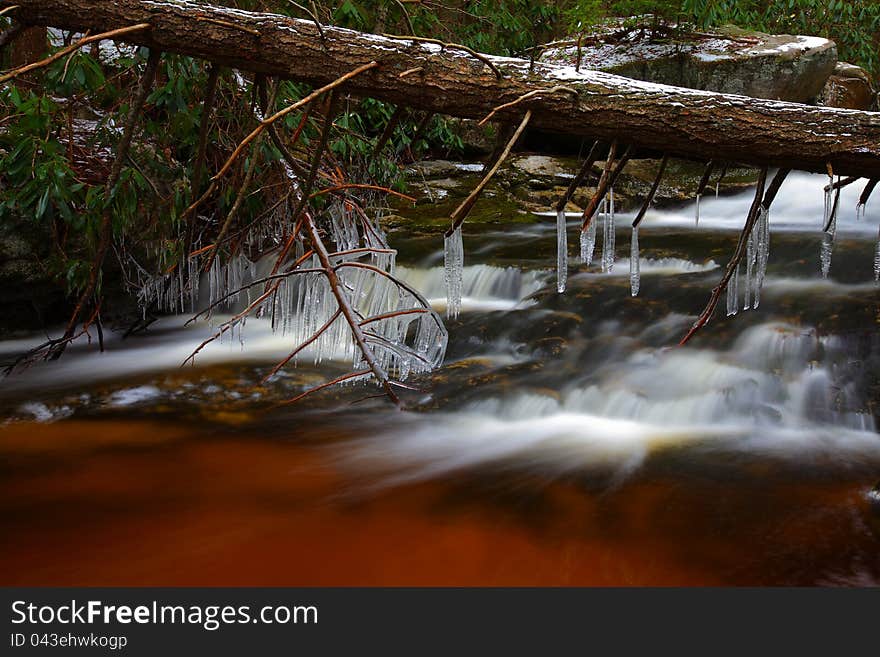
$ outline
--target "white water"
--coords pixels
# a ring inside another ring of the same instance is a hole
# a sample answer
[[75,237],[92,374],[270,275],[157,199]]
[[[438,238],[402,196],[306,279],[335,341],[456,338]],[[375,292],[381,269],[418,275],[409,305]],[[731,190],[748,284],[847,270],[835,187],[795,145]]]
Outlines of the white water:
[[[826,175],[792,172],[787,178],[772,206],[772,232],[803,232],[815,234],[818,238],[824,227],[823,221],[825,198],[823,187],[829,182]],[[703,196],[700,202],[699,231],[741,231],[748,209],[748,203],[753,195],[753,188],[739,194],[714,198]],[[880,223],[880,199],[872,198],[864,209],[864,215],[857,218],[856,208],[859,196],[867,181],[859,181],[842,189],[838,213],[837,231],[841,234],[854,237],[875,237]],[[649,209],[642,227],[665,227],[693,231],[694,227],[694,211],[692,205],[676,209]]]
[[419,421],[371,440],[345,447],[355,452],[356,463],[390,469],[392,481],[429,477],[461,469],[490,464],[528,468],[541,467],[558,473],[585,468],[609,469],[624,477],[652,454],[686,447],[721,453],[759,453],[776,458],[800,460],[831,459],[835,461],[880,463],[880,441],[871,415],[860,410],[857,392],[846,382],[847,354],[842,340],[781,323],[764,323],[745,331],[727,351],[702,349],[638,350],[612,366],[601,368],[582,381],[564,385],[557,394],[524,391],[474,402],[455,413],[445,413],[425,425]]
[[[179,368],[201,342],[207,339],[232,316],[221,312],[209,321],[200,321],[184,326],[191,315],[166,316],[151,325],[147,336],[136,336],[123,340],[118,332],[104,331],[105,352],[100,354],[85,336],[73,343],[63,358],[53,362],[41,362],[11,378],[0,379],[0,399],[5,391],[41,390],[49,391],[81,382],[94,383]],[[276,326],[273,331],[269,314],[262,318],[253,317],[237,327],[234,338],[228,334],[204,347],[194,360],[197,366],[248,362],[273,363],[283,358],[329,319],[334,309],[327,299],[329,292],[323,278],[297,278],[280,290]],[[523,271],[517,268],[475,265],[462,268],[460,312],[510,311],[532,305],[529,297],[548,284],[551,274],[547,270]],[[350,363],[359,355],[340,317],[323,336],[300,353],[300,362],[319,363],[323,361]],[[397,309],[402,299],[396,292],[391,296],[383,293],[380,278],[355,275],[365,270],[350,270],[344,274],[363,317],[369,317]],[[442,312],[446,305],[445,268],[414,268],[397,266],[394,271],[398,278],[414,287],[436,311]],[[390,328],[399,331],[397,340],[402,345],[410,323],[425,318],[421,339],[431,342],[419,345],[422,353],[434,364],[445,346],[445,335],[431,333],[428,316],[410,316],[398,325],[385,325],[380,336],[391,339]],[[21,353],[41,343],[46,336],[0,342],[0,355]],[[390,352],[382,363],[393,370],[408,368],[406,373],[420,371],[419,363],[410,361],[406,366],[398,353]],[[256,273],[243,276],[244,282],[263,275],[267,262],[252,266]],[[210,295],[206,284],[202,289],[203,303],[219,294]],[[28,413],[44,419],[58,419],[51,414]],[[311,313],[301,312],[306,304],[313,309]]]
[[[556,378],[533,391],[526,376],[506,391],[495,388],[449,405],[449,411],[390,415],[378,433],[350,446],[359,462],[393,468],[395,477],[423,477],[484,464],[523,467],[541,466],[557,472],[599,466],[624,476],[652,454],[685,450],[701,454],[765,454],[775,458],[880,464],[880,438],[858,382],[858,365],[847,339],[774,320],[770,315],[755,315],[730,346],[722,348],[652,348],[647,344],[672,344],[693,320],[693,316],[672,314],[617,330],[616,318],[603,316],[601,307],[587,300],[580,311],[584,325],[609,324],[608,330],[563,354],[564,361],[540,361]],[[76,344],[60,361],[40,365],[0,385],[33,391],[22,412],[45,420],[71,413],[69,407],[51,409],[39,395],[55,386],[82,386],[145,372],[174,370],[211,329],[206,323],[182,330],[182,317],[169,317],[150,328],[151,337],[122,340],[108,332],[104,355]],[[524,310],[503,315],[502,323],[532,320],[530,295],[554,283],[552,271],[472,265],[460,268],[460,311]],[[820,239],[824,177],[793,175],[776,200],[771,231],[800,229]],[[197,364],[252,361],[271,363],[286,355],[293,345],[289,335],[272,331],[268,320],[252,319],[244,330],[244,347],[236,341],[210,344],[199,356]],[[774,269],[764,282],[764,295],[772,300],[855,298],[868,300],[876,288],[868,270],[864,282],[844,284],[820,277],[794,278]],[[702,199],[701,233],[715,225],[739,231],[752,198],[748,191],[733,198]],[[416,287],[436,310],[446,307],[447,268],[398,268],[395,274]],[[713,271],[720,277],[719,263],[693,258],[636,259],[639,277],[682,275]],[[843,190],[837,231],[874,241],[880,217],[873,203],[860,223],[847,210],[847,198],[858,194],[859,184]],[[129,384],[107,399],[113,405],[157,403],[152,387]],[[634,274],[625,260],[600,271],[581,272],[570,278],[586,286]],[[762,246],[757,240],[752,247],[751,296],[751,306],[756,306]],[[519,228],[519,238],[551,240],[551,225]],[[656,227],[671,216],[675,228],[678,214],[651,211],[644,225]],[[20,351],[29,341],[0,344],[0,353]],[[500,340],[486,345],[488,362],[504,348]],[[693,208],[683,208],[687,230],[693,230]],[[349,360],[352,352],[342,352],[338,359]],[[331,348],[323,358],[337,359]],[[499,367],[512,364],[499,356]]]

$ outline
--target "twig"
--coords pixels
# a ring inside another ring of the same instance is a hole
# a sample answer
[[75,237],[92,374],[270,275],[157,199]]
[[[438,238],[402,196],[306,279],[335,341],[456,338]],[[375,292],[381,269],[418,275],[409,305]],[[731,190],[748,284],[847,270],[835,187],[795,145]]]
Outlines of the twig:
[[270,117],[263,120],[236,148],[218,172],[211,180],[211,184],[205,193],[184,211],[183,216],[186,217],[197,209],[214,192],[218,181],[229,169],[245,148],[263,131],[288,114],[306,105],[323,94],[334,89],[355,76],[379,66],[378,62],[373,61],[349,72],[330,83],[314,91],[302,99],[277,112]]
[[716,190],[718,189],[725,177],[728,171],[729,167],[729,163],[724,163],[721,168],[718,179],[716,181]]
[[643,219],[653,200],[659,187],[661,180],[669,159],[669,154],[664,154],[662,159],[661,159],[658,171],[651,188],[642,206],[632,224],[632,228],[637,228]]
[[497,113],[515,106],[524,101],[536,96],[540,95],[557,93],[563,91],[573,95],[576,99],[578,96],[578,92],[570,87],[562,86],[555,86],[548,89],[540,89],[525,93],[512,101],[498,106],[492,109],[490,113],[480,121],[478,123],[479,127],[483,125],[487,122]]
[[392,402],[401,407],[401,401],[390,385],[387,374],[378,361],[369,345],[346,295],[342,290],[336,270],[330,261],[328,253],[319,235],[318,230],[312,218],[308,215],[305,220],[305,226],[319,261],[324,268],[331,291],[336,299],[339,308],[349,325],[352,335],[360,350],[369,368]]
[[306,397],[319,391],[333,386],[339,383],[355,378],[369,375],[372,371],[368,369],[350,373],[336,378],[332,380],[314,387],[282,403],[283,404],[292,404]]
[[391,137],[394,131],[408,111],[406,107],[398,105],[395,109],[388,121],[374,148],[373,155],[374,158],[378,156],[384,146]]
[[[764,167],[759,175],[755,196],[737,245],[734,253],[720,282],[712,291],[709,302],[695,323],[680,342],[678,346],[683,346],[707,323],[714,312],[721,296],[736,271],[746,252],[747,241],[757,219],[762,203],[768,168]],[[771,188],[777,191],[789,171],[784,169],[779,171],[771,184]],[[769,203],[765,208],[769,208]]]
[[314,192],[309,195],[309,200],[325,194],[348,189],[362,189],[380,191],[414,203],[417,202],[415,198],[383,186],[368,184],[347,183],[327,188]]
[[37,62],[25,65],[0,76],[0,84],[26,73],[47,66],[80,48],[94,42],[115,37],[151,28],[149,23],[142,23],[131,26],[117,29],[90,36],[85,37],[65,48]]
[[837,190],[850,185],[860,179],[859,177],[846,177],[824,187],[824,192],[829,192],[833,190]]
[[412,74],[424,71],[424,67],[419,66],[417,67],[411,68],[404,71],[398,75],[399,80]]
[[203,170],[207,147],[207,141],[215,100],[220,71],[220,66],[216,64],[211,64],[205,88],[205,96],[203,101],[197,148],[195,159],[193,166],[192,188],[194,193],[198,194],[201,187]]
[[245,175],[235,199],[226,217],[212,249],[203,267],[204,271],[209,271],[225,238],[253,180],[256,170],[256,166],[259,159],[259,148],[255,147],[252,152],[251,159],[246,170]]
[[283,367],[294,358],[303,350],[318,339],[326,330],[328,330],[341,314],[341,310],[337,309],[333,315],[329,318],[325,324],[312,334],[312,336],[298,346],[286,357],[274,366],[273,368],[260,382],[264,384]]
[[593,165],[598,157],[599,148],[601,147],[601,141],[597,140],[593,144],[580,170],[571,181],[566,191],[560,199],[556,206],[557,212],[564,211],[566,206],[573,196],[577,189],[589,175]]
[[302,99],[277,112],[264,120],[240,143],[218,172],[212,179],[216,180],[226,173],[243,150],[261,133],[267,128],[288,114],[302,107],[327,92],[335,89],[353,77],[379,66],[378,62],[373,61],[347,73],[328,84],[314,91]]
[[714,161],[710,160],[706,165],[703,175],[699,182],[696,193],[698,197],[702,195],[707,187],[712,173],[714,169]]
[[324,31],[316,12],[314,12],[308,8],[292,0],[287,0],[288,3],[292,5],[297,9],[308,15],[316,25],[322,44],[325,40]]
[[527,110],[521,122],[511,138],[508,142],[492,168],[483,178],[470,194],[454,211],[451,216],[452,225],[446,232],[447,236],[451,235],[463,222],[478,199],[484,189],[507,157],[531,119],[532,115],[531,110]]
[[207,22],[247,33],[257,37],[260,37],[260,32],[256,29],[241,25],[231,22],[209,17],[197,16],[196,15],[195,20],[203,22]]
[[[152,49],[129,110],[121,139],[117,147],[116,156],[106,182],[104,192],[106,206],[104,210],[99,235],[98,247],[90,272],[89,278],[77,303],[66,328],[64,339],[72,336],[83,309],[95,292],[105,256],[112,240],[112,205],[111,200],[114,189],[119,179],[134,133],[135,128],[156,74],[160,60],[160,51]],[[51,348],[46,357],[53,360],[59,358],[66,347],[67,342],[63,342]]]
[[[294,221],[298,221],[301,214],[310,200],[310,193],[319,169],[323,153],[328,142],[330,130],[332,125],[337,103],[337,92],[332,90],[320,137],[314,153],[308,176],[299,189],[300,196],[295,209],[291,215]],[[287,243],[276,260],[271,273],[277,272],[293,243],[291,238]],[[292,237],[296,237],[296,230]]]
[[411,35],[415,35],[416,33],[412,22],[404,4],[399,0],[395,0],[397,5],[399,6],[402,12],[408,27],[409,31]]
[[365,319],[360,322],[361,327],[374,322],[412,314],[424,314],[430,312],[425,308],[417,308],[413,309],[391,312],[370,317]]
[[[604,196],[610,184],[614,168],[614,160],[616,155],[618,144],[617,140],[614,140],[611,145],[595,192],[587,206],[582,213],[582,232],[587,230],[598,207],[599,203]],[[629,153],[629,148],[626,152]]]
[[831,210],[827,221],[823,228],[823,232],[828,232],[834,222],[838,212],[842,186],[836,186],[835,194]]
[[869,180],[860,196],[858,203],[863,206],[866,205],[868,200],[876,187],[880,181],[880,178],[876,178]]
[[0,10],[0,16],[2,16],[6,14],[19,8],[19,5],[12,5],[1,9]]
[[400,40],[405,40],[422,43],[428,43],[441,46],[441,49],[456,49],[464,51],[490,68],[499,80],[503,79],[503,74],[488,57],[464,45],[455,43],[448,43],[438,39],[424,37],[395,35],[384,33],[381,36],[391,39]]

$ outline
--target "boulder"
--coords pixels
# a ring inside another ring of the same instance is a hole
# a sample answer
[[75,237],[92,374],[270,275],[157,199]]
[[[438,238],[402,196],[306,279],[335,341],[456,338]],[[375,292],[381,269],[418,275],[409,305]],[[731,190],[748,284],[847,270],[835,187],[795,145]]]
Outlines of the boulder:
[[871,78],[865,70],[858,66],[845,62],[839,62],[832,73],[819,96],[818,101],[821,105],[844,108],[864,110],[871,110],[875,105],[877,95],[872,85]]
[[[808,36],[770,35],[728,27],[713,35],[695,34],[676,35],[674,31],[662,39],[635,31],[620,36],[620,32],[600,35],[581,47],[581,68],[600,70],[640,80],[697,89],[798,102],[810,102],[819,95],[837,63],[837,51],[835,43],[823,38]],[[541,60],[566,65],[574,65],[578,56],[576,43],[564,42],[544,50]]]

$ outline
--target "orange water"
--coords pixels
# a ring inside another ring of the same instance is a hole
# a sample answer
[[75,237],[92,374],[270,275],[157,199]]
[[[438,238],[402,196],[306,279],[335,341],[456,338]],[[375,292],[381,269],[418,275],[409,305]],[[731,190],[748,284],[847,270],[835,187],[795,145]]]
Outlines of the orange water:
[[133,419],[102,421],[70,420],[47,425],[19,423],[0,429],[0,506],[4,527],[0,551],[2,585],[607,585],[878,584],[880,545],[865,493],[872,483],[867,476],[766,476],[756,471],[738,480],[647,471],[613,488],[597,487],[576,479],[549,481],[536,476],[486,471],[404,486],[378,489],[361,474],[343,469],[331,448],[340,435],[310,426],[308,439],[296,430],[270,439],[256,427],[222,431]]

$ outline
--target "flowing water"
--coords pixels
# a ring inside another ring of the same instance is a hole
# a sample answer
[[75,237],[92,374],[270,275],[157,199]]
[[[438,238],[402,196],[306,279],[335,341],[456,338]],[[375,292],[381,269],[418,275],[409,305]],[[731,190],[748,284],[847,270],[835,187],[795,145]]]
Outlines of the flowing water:
[[[742,271],[734,317],[718,309],[710,323],[685,347],[677,347],[722,275],[751,201],[751,194],[701,199],[699,227],[694,226],[695,206],[649,212],[631,245],[628,214],[616,213],[617,246],[588,267],[571,249],[564,293],[557,293],[557,214],[525,222],[465,225],[462,237],[464,269],[451,268],[440,231],[402,230],[389,236],[399,253],[397,274],[417,288],[439,313],[447,309],[447,279],[454,283],[446,360],[440,370],[410,378],[409,411],[395,411],[362,384],[330,390],[290,407],[277,404],[350,368],[350,354],[314,353],[263,383],[264,376],[292,347],[291,336],[272,332],[266,320],[250,319],[240,337],[209,345],[185,369],[179,365],[212,331],[207,323],[183,327],[183,318],[167,316],[136,336],[105,335],[105,353],[81,340],[58,362],[35,366],[0,383],[0,427],[3,584],[791,584],[880,585],[880,453],[880,293],[873,270],[880,201],[856,219],[856,185],[843,190],[831,248],[823,240],[823,187],[828,178],[798,174],[786,181],[771,211],[767,265],[758,310],[752,285],[760,260],[757,240]],[[45,337],[0,343],[6,357]],[[580,219],[569,217],[566,246],[572,243]]]

